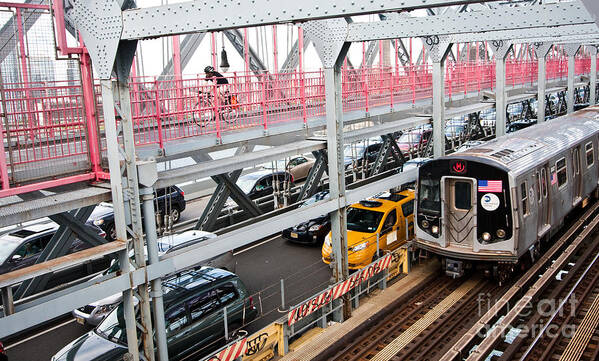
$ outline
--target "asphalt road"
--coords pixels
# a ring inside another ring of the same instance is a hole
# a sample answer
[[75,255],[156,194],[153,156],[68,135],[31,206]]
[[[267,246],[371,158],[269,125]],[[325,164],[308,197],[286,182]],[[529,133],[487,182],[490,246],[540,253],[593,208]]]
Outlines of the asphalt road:
[[[237,266],[236,272],[246,285],[259,309],[261,315],[245,328],[250,333],[254,332],[284,315],[277,310],[281,305],[280,280],[284,278],[285,290],[285,306],[296,304],[323,289],[328,285],[331,275],[329,267],[322,262],[320,256],[320,247],[313,247],[291,244],[278,235],[275,235],[236,252]],[[10,361],[41,361],[48,360],[66,344],[92,329],[88,326],[83,326],[75,322],[73,318],[68,315],[44,327],[27,333],[13,340],[6,340],[7,353]],[[182,214],[182,220],[200,217],[206,199],[188,203],[188,208]]]

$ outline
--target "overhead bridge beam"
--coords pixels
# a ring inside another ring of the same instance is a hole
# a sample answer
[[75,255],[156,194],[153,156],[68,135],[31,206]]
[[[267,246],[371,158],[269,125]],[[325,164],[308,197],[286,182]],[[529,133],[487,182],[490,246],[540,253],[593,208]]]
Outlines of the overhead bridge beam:
[[559,27],[569,25],[592,25],[593,33],[599,32],[593,19],[580,1],[564,3],[539,5],[528,7],[509,8],[503,7],[495,9],[425,17],[393,17],[384,21],[348,24],[348,31],[346,41],[351,42],[369,41],[375,39],[388,39],[412,37],[449,36],[446,40],[450,42],[458,42],[459,34],[465,34],[469,39],[471,35],[480,36],[481,40],[490,40],[489,33],[509,30],[513,30],[522,37],[535,37],[528,29],[543,28],[543,32],[540,36],[546,36],[549,28],[552,36],[559,36]]

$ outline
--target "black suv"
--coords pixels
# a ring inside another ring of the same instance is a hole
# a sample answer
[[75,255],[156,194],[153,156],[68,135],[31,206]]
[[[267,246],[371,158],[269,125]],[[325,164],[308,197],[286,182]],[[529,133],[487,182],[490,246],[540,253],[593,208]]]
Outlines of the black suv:
[[[184,193],[178,186],[172,186],[168,188],[158,189],[155,193],[155,209],[159,211],[161,215],[170,215],[174,224],[180,220],[181,213],[186,207],[186,203],[184,197]],[[92,224],[99,227],[106,232],[106,238],[111,241],[116,239],[116,235],[114,223],[114,212],[112,204],[108,203],[100,203],[94,210],[87,221],[87,224]]]
[[[163,280],[164,302],[169,360],[178,360],[192,356],[197,360],[227,343],[224,337],[224,310],[226,306],[229,331],[236,330],[255,318],[257,313],[251,297],[239,277],[231,272],[207,267],[197,270],[184,272]],[[60,350],[51,360],[56,361],[92,361],[117,360],[127,352],[126,334],[122,303],[100,323],[97,328],[75,340]]]

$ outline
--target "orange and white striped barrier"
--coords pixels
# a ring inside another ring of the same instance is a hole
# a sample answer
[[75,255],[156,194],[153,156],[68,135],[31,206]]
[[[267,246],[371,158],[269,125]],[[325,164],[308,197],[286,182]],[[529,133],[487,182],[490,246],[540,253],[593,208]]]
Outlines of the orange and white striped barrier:
[[237,341],[226,346],[226,347],[210,357],[204,360],[206,361],[233,361],[242,356],[246,352],[247,346],[247,336]]
[[347,293],[361,283],[368,280],[375,275],[387,269],[393,258],[389,253],[387,255],[372,263],[354,274],[346,280],[339,283],[331,287],[310,299],[291,309],[288,314],[288,323],[290,326],[305,317],[318,310],[327,304]]

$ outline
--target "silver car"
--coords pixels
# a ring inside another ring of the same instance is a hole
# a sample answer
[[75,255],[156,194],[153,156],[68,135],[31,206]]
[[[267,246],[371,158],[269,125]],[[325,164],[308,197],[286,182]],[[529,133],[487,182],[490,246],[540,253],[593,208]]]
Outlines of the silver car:
[[[78,323],[83,324],[97,325],[122,301],[122,294],[118,293],[72,311],[72,314]],[[199,243],[217,237],[212,233],[195,230],[191,230],[182,233],[169,235],[158,239],[158,243],[159,255],[163,255],[173,251]],[[194,266],[207,266],[224,269],[234,273],[236,269],[236,261],[232,251],[230,251],[202,262]],[[95,277],[98,279],[103,277],[120,269],[119,263],[114,260],[110,267],[101,274]],[[129,254],[133,258],[133,251]]]

